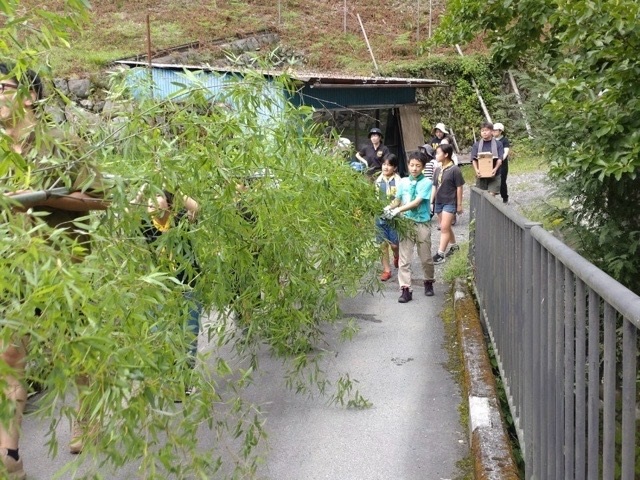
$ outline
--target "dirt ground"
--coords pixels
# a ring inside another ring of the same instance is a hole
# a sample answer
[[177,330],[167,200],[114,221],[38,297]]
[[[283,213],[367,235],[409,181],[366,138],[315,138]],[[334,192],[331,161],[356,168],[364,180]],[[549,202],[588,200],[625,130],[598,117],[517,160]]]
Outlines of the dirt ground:
[[547,174],[544,172],[528,172],[515,175],[509,175],[507,181],[510,204],[520,213],[524,215],[527,208],[531,208],[542,203],[545,198],[549,195],[549,185],[547,179]]
[[[421,47],[438,25],[445,8],[445,1],[422,2],[370,0],[350,0],[343,2],[324,0],[313,2],[258,0],[239,2],[232,0],[179,1],[175,0],[124,2],[120,0],[92,0],[88,19],[80,34],[73,33],[71,40],[75,47],[75,55],[81,58],[76,67],[78,75],[90,65],[146,52],[147,17],[150,23],[152,51],[196,41],[206,44],[213,39],[241,37],[252,32],[268,29],[279,34],[281,48],[302,58],[305,68],[346,73],[369,74],[373,67],[362,27],[366,32],[367,38],[380,69],[384,70],[399,62],[414,61],[422,56]],[[464,47],[467,54],[487,51],[480,37]],[[430,54],[457,55],[453,47],[430,46]],[[64,12],[67,7],[63,0],[46,2],[46,10]],[[23,0],[24,9],[42,8],[42,3],[35,0]],[[220,58],[226,58],[220,51]]]

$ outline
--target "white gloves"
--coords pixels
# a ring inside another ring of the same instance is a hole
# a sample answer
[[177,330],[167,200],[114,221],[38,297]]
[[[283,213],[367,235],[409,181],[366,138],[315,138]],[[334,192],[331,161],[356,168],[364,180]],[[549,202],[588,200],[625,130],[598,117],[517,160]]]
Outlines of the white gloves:
[[393,218],[399,214],[399,208],[393,208],[389,205],[383,209],[382,218],[389,220]]

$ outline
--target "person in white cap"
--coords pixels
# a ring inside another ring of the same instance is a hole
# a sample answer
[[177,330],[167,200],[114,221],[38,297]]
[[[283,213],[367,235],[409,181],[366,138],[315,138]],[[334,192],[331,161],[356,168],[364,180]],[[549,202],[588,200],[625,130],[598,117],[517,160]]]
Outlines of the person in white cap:
[[441,122],[436,124],[432,131],[432,138],[429,142],[434,150],[439,146],[441,142],[449,133],[444,123]]
[[493,137],[503,145],[504,152],[502,164],[500,171],[501,179],[500,190],[500,194],[504,204],[508,204],[509,196],[506,182],[508,173],[508,157],[510,149],[510,142],[504,135],[504,131],[505,127],[502,123],[498,122],[493,124]]

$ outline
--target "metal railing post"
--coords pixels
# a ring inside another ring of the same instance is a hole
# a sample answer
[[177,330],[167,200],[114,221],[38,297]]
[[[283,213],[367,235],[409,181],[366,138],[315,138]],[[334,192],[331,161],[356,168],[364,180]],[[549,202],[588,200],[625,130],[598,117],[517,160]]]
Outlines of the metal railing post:
[[524,442],[521,446],[525,462],[525,478],[531,478],[533,474],[533,451],[534,447],[533,434],[533,324],[533,239],[531,235],[531,228],[542,225],[533,221],[524,224],[523,245],[523,260],[524,266],[522,271],[523,299],[522,305],[523,329],[524,371],[523,391],[522,426]]
[[[637,398],[638,332],[640,328],[640,298],[548,232],[509,209],[503,207],[485,193],[473,188],[471,202],[473,222],[481,226],[472,233],[478,256],[473,255],[478,300],[502,376],[525,462],[526,480],[608,478],[619,476],[624,480],[635,479],[637,434],[636,403]],[[505,242],[511,246],[510,239],[516,247],[505,252]]]
[[569,479],[574,479],[575,443],[575,423],[574,419],[575,411],[575,340],[576,336],[575,321],[575,279],[572,273],[569,269],[565,269],[565,288],[564,292],[565,298],[564,307],[565,311],[564,315],[565,341],[564,368],[564,421],[565,425],[564,434],[564,476]]

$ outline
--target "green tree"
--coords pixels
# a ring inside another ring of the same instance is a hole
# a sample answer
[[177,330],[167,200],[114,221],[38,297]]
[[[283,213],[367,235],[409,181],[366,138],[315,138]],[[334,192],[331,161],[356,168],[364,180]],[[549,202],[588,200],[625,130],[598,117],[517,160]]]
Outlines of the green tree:
[[[136,461],[141,478],[206,478],[250,475],[256,468],[255,448],[264,437],[259,409],[242,401],[242,391],[259,367],[257,351],[266,349],[286,362],[290,387],[303,392],[329,392],[330,383],[317,364],[326,348],[322,326],[339,320],[338,296],[375,288],[375,277],[367,275],[377,258],[373,232],[373,216],[380,208],[369,182],[348,168],[332,151],[333,139],[323,139],[307,108],[294,108],[284,100],[291,85],[286,78],[268,84],[260,75],[248,74],[213,100],[196,73],[184,73],[184,89],[162,102],[150,95],[137,102],[130,99],[131,89],[149,90],[149,85],[133,85],[129,77],[115,76],[110,99],[123,105],[123,115],[100,127],[65,126],[89,145],[88,149],[69,152],[64,168],[91,158],[111,179],[109,211],[88,215],[82,223],[92,236],[94,246],[82,263],[73,263],[74,244],[56,230],[25,222],[24,215],[14,213],[3,199],[0,243],[3,298],[0,308],[2,340],[30,335],[28,379],[46,387],[37,404],[37,414],[50,418],[49,444],[53,454],[57,451],[56,425],[66,417],[73,417],[72,396],[83,395],[83,413],[96,428],[86,450],[112,469]],[[184,355],[189,341],[181,324],[186,312],[182,292],[167,263],[158,262],[139,232],[147,207],[130,203],[143,184],[149,198],[165,188],[195,198],[201,205],[199,221],[189,233],[177,229],[159,240],[168,252],[184,252],[187,240],[195,245],[202,272],[196,289],[209,315],[204,327],[211,346],[192,371]],[[69,3],[69,15],[62,18],[41,10],[20,18],[19,2],[0,2],[6,20],[2,27],[2,56],[17,59],[16,73],[40,64],[50,43],[64,40],[64,32],[83,16],[85,3]],[[4,137],[0,140],[2,189],[38,188],[39,168],[29,172]],[[214,438],[236,438],[236,461],[225,463],[224,446],[205,451],[198,448],[196,434],[204,428]],[[360,407],[368,404],[347,377],[335,381],[334,401]],[[91,378],[90,384],[78,394],[73,379],[81,374]],[[0,420],[10,416],[8,402],[0,397]],[[186,399],[185,386],[195,386],[199,393]]]
[[529,0],[492,2],[455,0],[448,3],[446,16],[438,33],[439,42],[467,41],[482,32],[490,45],[496,61],[504,67],[515,66],[527,72],[534,81],[531,92],[541,96],[543,103],[535,115],[538,140],[551,164],[550,175],[558,187],[558,192],[570,200],[570,207],[561,212],[566,221],[568,235],[588,258],[630,288],[640,293],[640,265],[638,252],[640,245],[640,134],[639,85],[636,78],[640,68],[637,50],[640,45],[640,4],[631,0],[613,2]]

